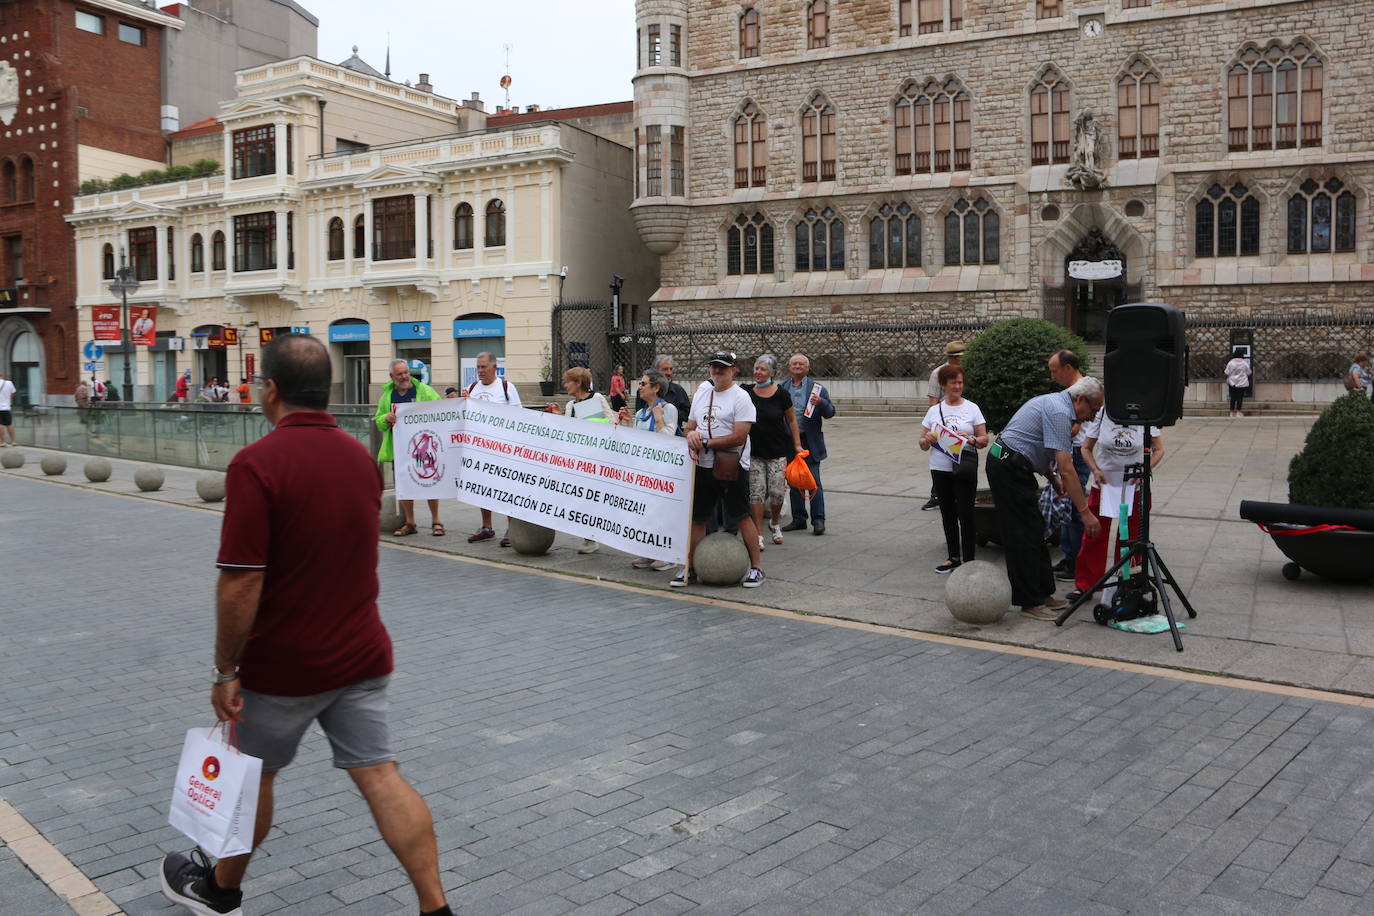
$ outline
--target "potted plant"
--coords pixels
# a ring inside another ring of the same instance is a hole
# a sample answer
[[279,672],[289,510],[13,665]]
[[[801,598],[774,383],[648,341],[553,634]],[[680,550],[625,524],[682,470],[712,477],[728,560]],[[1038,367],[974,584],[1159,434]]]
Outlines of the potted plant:
[[1374,577],[1374,476],[1374,406],[1362,391],[1352,391],[1330,404],[1312,425],[1302,450],[1289,462],[1289,504],[1242,501],[1240,517],[1256,522],[1273,540],[1289,561],[1281,570],[1286,579],[1297,579],[1303,569],[1332,580],[1359,581]]
[[553,372],[553,361],[550,345],[546,343],[541,350],[541,372],[539,386],[542,397],[552,397],[555,393],[555,384]]
[[[1043,319],[1016,318],[996,323],[978,334],[970,343],[962,359],[966,377],[965,396],[976,403],[982,411],[990,432],[999,432],[1022,405],[1032,397],[1061,390],[1048,373],[1046,365],[1050,355],[1061,349],[1073,350],[1081,358],[1083,374],[1091,374],[1084,341],[1074,333]],[[980,490],[974,507],[978,544],[1001,543],[1001,526],[989,490]]]

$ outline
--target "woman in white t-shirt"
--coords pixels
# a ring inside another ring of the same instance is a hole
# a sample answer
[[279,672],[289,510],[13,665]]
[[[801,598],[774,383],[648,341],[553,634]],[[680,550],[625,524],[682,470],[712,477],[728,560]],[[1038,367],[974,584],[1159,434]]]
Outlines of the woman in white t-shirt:
[[[564,389],[571,398],[562,410],[567,417],[603,423],[615,423],[619,417],[602,394],[591,392],[592,376],[590,370],[584,367],[574,367],[565,371],[563,378]],[[590,554],[599,549],[599,543],[591,539],[584,539],[577,551],[581,554]],[[555,414],[559,409],[555,403],[548,403],[545,410]]]
[[1233,357],[1226,365],[1224,371],[1228,385],[1229,399],[1229,417],[1244,417],[1241,410],[1245,393],[1249,389],[1252,370],[1248,360],[1244,356],[1244,352],[1240,347],[1233,350]]
[[696,575],[691,566],[693,550],[705,535],[707,522],[718,500],[723,503],[726,523],[736,522],[749,556],[751,567],[741,585],[749,589],[764,584],[758,532],[750,511],[748,477],[751,453],[749,436],[757,414],[752,398],[735,382],[739,372],[737,355],[731,352],[717,352],[708,360],[712,383],[700,387],[696,392],[685,428],[689,451],[696,465],[692,513],[691,542],[687,564],[669,584],[673,587],[683,587],[695,581]]
[[941,431],[962,441],[961,448],[975,450],[988,446],[988,437],[985,420],[978,405],[963,397],[965,377],[963,367],[946,364],[938,369],[937,378],[942,394],[941,399],[929,409],[922,422],[923,431],[918,444],[922,451],[931,451],[930,466],[933,492],[940,508],[949,559],[934,570],[940,574],[948,574],[965,562],[974,559],[976,529],[974,517],[974,506],[977,487],[977,474],[970,479],[962,479],[957,475],[955,462],[936,446]]
[[[1090,512],[1100,517],[1105,510],[1111,515],[1104,518],[1097,537],[1090,537],[1085,533],[1074,569],[1076,592],[1067,597],[1072,600],[1096,583],[1106,571],[1108,538],[1117,521],[1118,507],[1101,508],[1102,486],[1109,485],[1120,488],[1125,482],[1125,470],[1129,465],[1143,463],[1142,426],[1125,426],[1113,420],[1103,407],[1084,427],[1085,439],[1082,452],[1091,472],[1091,487],[1088,498]],[[1151,470],[1164,455],[1164,445],[1159,427],[1151,427]],[[1138,489],[1130,513],[1130,538],[1138,537],[1141,512]]]

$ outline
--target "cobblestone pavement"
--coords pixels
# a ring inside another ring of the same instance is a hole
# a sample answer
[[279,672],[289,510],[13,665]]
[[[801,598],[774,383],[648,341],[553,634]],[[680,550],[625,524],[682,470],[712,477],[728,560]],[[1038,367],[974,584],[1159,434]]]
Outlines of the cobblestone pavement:
[[[382,552],[383,612],[398,648],[391,717],[404,769],[435,810],[445,885],[462,913],[1211,913],[1374,912],[1374,709],[958,646],[798,617],[763,615],[659,592],[598,585],[389,548]],[[0,659],[0,794],[131,915],[169,911],[155,882],[158,857],[186,844],[165,822],[167,798],[184,729],[210,720],[204,671],[210,650],[215,514],[0,476],[0,552],[7,557]],[[313,733],[279,784],[277,824],[251,874],[247,913],[413,914],[413,896],[345,777],[329,768],[324,739]]]

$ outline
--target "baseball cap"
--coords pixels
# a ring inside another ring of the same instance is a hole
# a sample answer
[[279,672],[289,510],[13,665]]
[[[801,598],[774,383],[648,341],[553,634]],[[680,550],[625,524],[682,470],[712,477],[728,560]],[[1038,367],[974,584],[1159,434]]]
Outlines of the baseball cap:
[[738,357],[734,352],[726,351],[720,351],[713,354],[708,360],[708,364],[730,367],[736,367],[738,363]]

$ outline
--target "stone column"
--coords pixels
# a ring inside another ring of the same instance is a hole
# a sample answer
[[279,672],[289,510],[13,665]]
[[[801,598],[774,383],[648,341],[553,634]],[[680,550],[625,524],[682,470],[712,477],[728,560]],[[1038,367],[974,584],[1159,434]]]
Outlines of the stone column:
[[[552,185],[550,181],[543,181],[540,186],[540,211],[537,217],[540,222],[540,247],[539,260],[548,262],[552,256],[551,251],[551,239],[552,217],[551,211]],[[553,270],[558,270],[556,265]]]
[[170,267],[167,246],[167,239],[168,225],[158,223],[155,227],[155,246],[157,270],[156,275],[156,285],[164,290],[167,286]]
[[285,208],[278,208],[275,212],[275,238],[276,260],[276,276],[284,280],[286,274],[288,259],[287,228],[287,212]]
[[226,128],[223,132],[223,160],[226,178],[228,180],[233,180],[234,176],[233,161],[233,130]]
[[225,255],[224,259],[226,278],[226,282],[233,280],[235,268],[235,248],[234,219],[232,215],[226,213],[224,226],[225,246]]
[[274,126],[275,171],[278,185],[285,183],[287,174],[287,127],[284,121],[276,121]]
[[364,233],[364,250],[362,272],[368,272],[373,256],[372,248],[373,244],[373,211],[371,199],[364,194],[363,201]]

